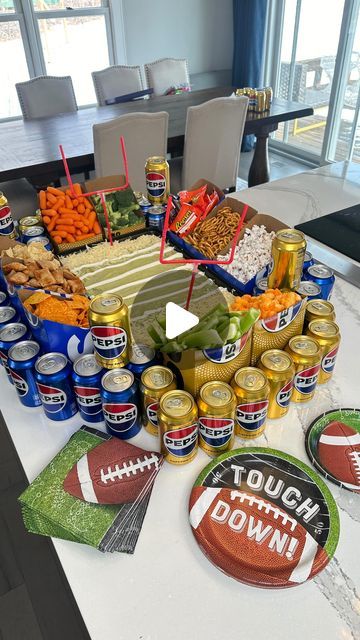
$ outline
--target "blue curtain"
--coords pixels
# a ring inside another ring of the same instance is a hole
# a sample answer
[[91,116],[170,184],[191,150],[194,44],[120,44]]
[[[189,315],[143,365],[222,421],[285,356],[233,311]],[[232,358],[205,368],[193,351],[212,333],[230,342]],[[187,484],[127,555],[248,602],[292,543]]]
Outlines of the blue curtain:
[[[262,68],[266,18],[267,0],[233,0],[234,45],[233,66],[233,74],[232,79],[234,87],[259,87],[262,83]],[[242,151],[248,151],[252,149],[254,145],[254,136],[244,136]]]

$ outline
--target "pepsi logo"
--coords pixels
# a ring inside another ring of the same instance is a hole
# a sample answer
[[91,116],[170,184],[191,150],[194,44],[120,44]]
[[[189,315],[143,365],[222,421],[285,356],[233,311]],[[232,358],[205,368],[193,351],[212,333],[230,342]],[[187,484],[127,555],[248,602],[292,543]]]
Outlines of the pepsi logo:
[[300,311],[302,305],[302,301],[293,306],[280,312],[274,316],[270,318],[261,320],[261,324],[263,328],[267,331],[271,333],[275,333],[280,331],[289,325],[296,317]]
[[209,360],[215,363],[223,363],[228,362],[232,360],[238,356],[244,348],[250,335],[250,331],[249,331],[243,335],[243,336],[233,343],[228,344],[220,348],[210,349],[203,350],[205,357]]
[[160,197],[164,195],[166,191],[166,177],[162,173],[156,172],[147,172],[146,177],[146,184],[147,190],[150,195],[154,197]]
[[295,375],[294,380],[294,387],[298,392],[302,394],[307,395],[313,392],[316,386],[319,372],[320,370],[320,364],[300,371]]
[[67,401],[67,397],[66,393],[62,390],[58,388],[45,385],[41,383],[37,383],[37,385],[41,401],[45,408],[47,413],[56,413],[61,411],[65,406]]
[[103,412],[106,421],[113,430],[124,432],[130,430],[136,423],[138,413],[135,405],[131,403],[103,403]]
[[167,431],[163,436],[163,440],[166,450],[171,454],[179,458],[188,456],[195,448],[198,436],[198,424],[196,423],[191,425],[177,430]]
[[25,379],[20,376],[17,372],[10,370],[10,374],[13,381],[15,387],[18,393],[21,397],[26,396],[29,390],[28,384],[27,383]]
[[90,332],[83,328],[74,328],[74,334],[69,338],[67,345],[67,354],[70,361],[74,362],[80,355],[85,354],[89,354],[93,352],[93,342],[92,337]]
[[40,320],[38,316],[35,316],[35,314],[32,314],[29,310],[25,309],[25,314],[27,319],[32,326],[35,327],[38,325]]
[[14,227],[10,208],[7,206],[3,206],[5,207],[0,208],[0,226],[1,234],[4,235],[10,234],[13,231]]
[[287,408],[290,402],[292,392],[293,388],[293,380],[290,380],[280,389],[276,396],[276,401],[278,405],[282,408]]
[[100,356],[106,359],[113,359],[121,355],[127,346],[127,334],[124,328],[112,326],[96,326],[91,328],[91,334],[95,349]]
[[338,351],[338,345],[323,356],[322,360],[321,365],[322,370],[326,373],[331,373],[334,369],[337,355]]
[[239,425],[244,429],[250,431],[254,431],[260,428],[264,423],[266,419],[268,407],[268,400],[261,401],[252,403],[246,403],[238,405],[236,411],[236,419]]
[[151,403],[146,407],[146,411],[147,417],[149,421],[153,426],[158,427],[158,420],[157,413],[159,404],[156,402],[152,403]]
[[83,413],[91,415],[99,414],[102,410],[102,406],[100,393],[100,389],[95,387],[90,387],[74,386],[74,389],[79,407]]
[[227,444],[232,437],[234,429],[234,420],[229,418],[225,418],[207,417],[203,416],[199,418],[199,430],[201,438],[208,444],[214,447],[221,447]]

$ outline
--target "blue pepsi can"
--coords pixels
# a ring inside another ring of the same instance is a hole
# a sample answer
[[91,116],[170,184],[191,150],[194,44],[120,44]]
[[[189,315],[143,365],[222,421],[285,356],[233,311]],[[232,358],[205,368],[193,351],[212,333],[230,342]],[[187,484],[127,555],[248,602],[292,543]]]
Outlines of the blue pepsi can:
[[34,242],[41,243],[46,250],[48,251],[52,251],[52,246],[48,238],[44,235],[41,236],[32,238],[27,241],[27,245],[29,245]]
[[309,300],[313,299],[317,299],[321,298],[322,293],[321,288],[317,283],[307,280],[301,280],[299,287],[295,290],[303,299],[306,298]]
[[31,335],[29,329],[25,324],[17,322],[11,322],[0,328],[0,358],[7,374],[10,383],[13,384],[13,382],[8,364],[8,354],[11,348],[20,341],[29,339]]
[[268,288],[267,279],[267,277],[263,278],[261,278],[258,282],[257,281],[253,290],[253,295],[255,296],[263,294]]
[[139,395],[138,384],[135,380],[133,373],[125,368],[110,370],[103,375],[101,382],[101,393],[103,412],[106,426],[109,433],[121,439],[128,439],[133,437],[139,433],[141,426],[139,407]]
[[13,307],[9,305],[10,306],[1,306],[0,309],[0,329],[10,323],[18,322],[20,318],[18,313]]
[[9,299],[8,295],[4,291],[0,291],[0,307],[9,306]]
[[153,229],[162,232],[164,224],[166,209],[161,205],[155,205],[150,207],[146,214],[146,225],[149,229]]
[[79,357],[74,363],[72,377],[74,390],[80,414],[84,422],[95,423],[103,422],[102,402],[100,393],[101,379],[104,372],[102,368],[97,362],[94,354],[86,354]]
[[305,275],[306,280],[310,280],[318,284],[321,289],[321,294],[320,298],[326,300],[330,299],[334,284],[335,280],[335,277],[332,270],[325,265],[318,263],[310,266],[307,271]]
[[71,417],[78,411],[76,400],[71,381],[71,372],[72,368],[70,362],[64,354],[56,352],[52,352],[41,356],[35,363],[35,376],[41,401],[45,414],[50,420],[59,421],[67,420]]
[[35,363],[39,356],[40,349],[40,345],[34,341],[28,340],[23,340],[11,347],[8,353],[8,365],[14,386],[17,392],[20,402],[27,407],[34,407],[41,406],[41,402],[34,374],[35,368]]
[[306,251],[304,256],[303,269],[303,274],[305,274],[307,272],[308,268],[314,264],[315,264],[312,254],[310,252]]
[[155,365],[160,363],[161,358],[157,356],[155,350],[150,347],[145,345],[133,344],[130,349],[130,360],[126,368],[131,371],[134,375],[136,379],[140,380],[143,371],[148,368]]
[[144,214],[148,212],[152,205],[148,199],[140,192],[136,192],[135,195],[136,198],[142,212]]

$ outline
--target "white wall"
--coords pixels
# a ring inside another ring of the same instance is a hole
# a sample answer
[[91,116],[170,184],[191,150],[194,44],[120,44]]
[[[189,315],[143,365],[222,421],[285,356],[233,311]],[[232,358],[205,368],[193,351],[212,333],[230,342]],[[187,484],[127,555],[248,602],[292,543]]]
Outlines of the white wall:
[[213,70],[228,69],[232,68],[233,37],[232,0],[122,0],[126,63],[132,65],[140,65],[164,57],[175,57],[188,58],[190,73],[196,73]]

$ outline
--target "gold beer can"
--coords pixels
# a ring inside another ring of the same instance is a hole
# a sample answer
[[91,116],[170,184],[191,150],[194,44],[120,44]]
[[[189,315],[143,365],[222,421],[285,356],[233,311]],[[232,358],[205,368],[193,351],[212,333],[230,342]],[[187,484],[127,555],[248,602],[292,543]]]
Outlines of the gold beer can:
[[265,424],[269,402],[269,397],[270,387],[265,374],[262,370],[254,367],[245,367],[238,370],[231,381],[231,385],[234,390],[236,396],[237,404],[235,416],[235,435],[244,438],[255,438],[261,435],[265,428]]
[[296,402],[308,402],[314,395],[320,370],[321,360],[321,350],[317,341],[309,336],[299,335],[291,338],[285,350],[291,355],[295,365],[294,387],[292,392],[291,401]]
[[154,156],[147,159],[145,167],[145,172],[147,195],[148,200],[153,204],[166,204],[170,191],[170,181],[169,164],[165,157]]
[[161,397],[165,392],[176,389],[176,384],[173,372],[167,367],[154,365],[148,368],[142,373],[140,386],[141,394],[141,405],[142,423],[145,429],[154,436],[158,436],[159,431],[157,414],[159,406],[159,401]]
[[322,319],[330,321],[335,321],[335,310],[333,304],[328,301],[320,299],[313,299],[306,304],[305,313],[304,330],[307,328],[308,324],[314,320],[318,320]]
[[306,335],[310,336],[318,342],[321,350],[321,366],[318,381],[319,385],[325,383],[332,377],[334,369],[341,338],[339,328],[337,324],[331,321],[322,319],[318,320],[313,320],[309,325],[306,331]]
[[257,366],[263,370],[268,380],[270,386],[269,401],[269,405],[267,414],[268,418],[273,419],[282,417],[288,412],[293,386],[293,381],[295,373],[295,366],[290,355],[284,351],[276,349],[272,349],[264,352],[261,356]]
[[212,381],[206,383],[201,387],[197,401],[199,420],[199,446],[211,457],[215,457],[224,452],[232,449],[234,441],[234,423],[236,404],[236,398],[232,387],[226,383],[219,381]]
[[299,287],[302,275],[302,271],[306,246],[306,242],[303,232],[293,229],[282,229],[277,232],[273,240],[271,252],[272,254],[270,272],[268,276],[268,288],[294,290]]
[[269,110],[271,106],[273,98],[273,91],[272,87],[265,87],[264,92],[265,90],[266,100],[266,110]]
[[159,403],[158,418],[161,451],[166,461],[172,464],[183,464],[191,462],[196,457],[198,446],[198,410],[194,399],[188,392],[181,390],[173,390],[165,393],[161,398]]
[[257,90],[256,97],[256,104],[255,111],[258,113],[262,113],[267,110],[266,109],[266,96],[265,91],[261,90]]
[[111,293],[104,293],[96,296],[91,300],[89,310],[89,320],[90,330],[93,341],[95,356],[97,361],[103,368],[112,369],[126,366],[129,361],[129,356],[131,337],[127,306],[123,301],[121,297]]

